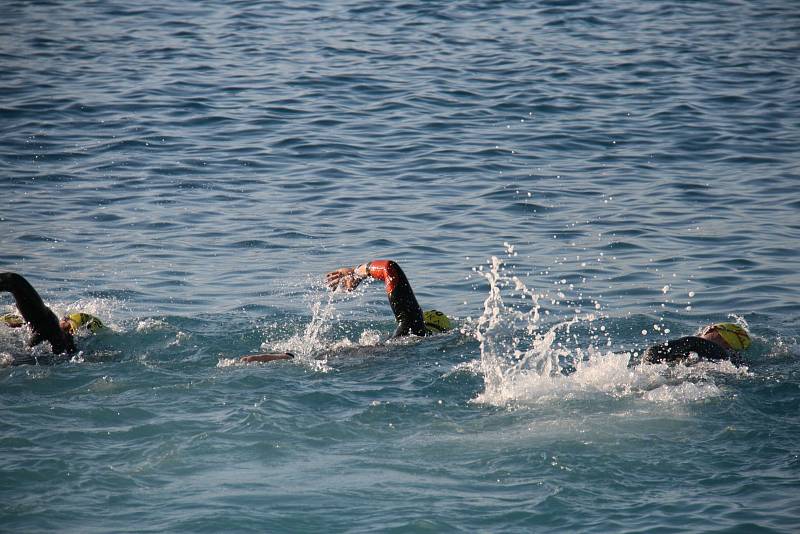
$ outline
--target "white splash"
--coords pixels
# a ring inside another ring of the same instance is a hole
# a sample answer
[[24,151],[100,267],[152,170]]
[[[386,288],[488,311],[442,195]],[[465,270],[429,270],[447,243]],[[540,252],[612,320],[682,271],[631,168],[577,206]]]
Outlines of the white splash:
[[[357,354],[361,349],[379,346],[382,344],[380,332],[368,329],[361,332],[356,340],[352,340],[345,336],[340,338],[334,338],[330,332],[341,317],[337,311],[335,303],[337,297],[341,296],[340,292],[330,292],[326,290],[323,296],[315,295],[310,305],[311,319],[302,331],[284,340],[263,342],[261,346],[262,350],[273,352],[289,352],[295,355],[295,362],[310,368],[315,371],[327,372],[332,370],[329,364],[329,359],[340,353],[348,353]],[[346,294],[346,298],[352,299],[354,294]]]
[[[50,306],[59,318],[70,313],[81,312],[88,313],[97,317],[101,320],[104,326],[112,331],[119,332],[124,330],[123,326],[118,322],[119,312],[125,311],[125,306],[123,302],[114,298],[82,298],[70,303],[57,303]],[[82,335],[89,335],[88,332],[83,332]]]
[[[322,294],[315,292],[310,295],[310,305],[311,319],[301,331],[286,339],[268,339],[262,342],[260,349],[266,352],[290,352],[296,357],[289,361],[306,367],[318,372],[328,372],[333,370],[329,363],[329,359],[339,354],[360,355],[365,356],[372,353],[365,350],[383,345],[381,333],[377,330],[367,329],[359,333],[357,339],[351,340],[347,336],[337,337],[331,332],[341,318],[335,304],[336,299],[343,296],[349,300],[363,293],[357,291],[352,293],[331,292],[326,289]],[[240,365],[256,365],[240,361],[240,359],[220,358],[217,367],[226,367]]]
[[[538,294],[526,286],[518,277],[507,271],[502,260],[492,256],[490,269],[478,271],[489,283],[489,294],[484,303],[483,315],[471,325],[475,330],[470,332],[480,343],[480,362],[459,366],[455,371],[464,368],[483,375],[486,388],[473,401],[498,406],[561,401],[567,399],[603,397],[633,397],[655,402],[683,403],[719,396],[723,393],[709,376],[709,372],[732,374],[747,373],[728,362],[716,362],[693,366],[644,365],[629,367],[630,353],[615,353],[610,350],[611,339],[605,325],[594,325],[602,319],[592,313],[581,313],[580,308],[571,308],[561,320],[551,321],[560,312],[543,308],[542,302],[559,303],[545,294]],[[572,367],[567,374],[562,372],[562,367]],[[559,290],[558,299],[565,300],[563,293]]]
[[138,321],[135,328],[136,332],[140,333],[144,333],[156,331],[167,330],[171,329],[170,325],[165,321],[158,319],[150,318],[146,318]]
[[295,334],[288,339],[276,342],[264,341],[260,349],[272,352],[290,352],[295,355],[297,360],[317,371],[330,371],[324,352],[331,346],[327,340],[327,335],[331,329],[336,310],[333,301],[333,293],[328,293],[327,298],[314,301],[311,305],[311,312],[312,316],[302,333]]
[[4,367],[8,367],[14,364],[14,358],[11,354],[4,352],[0,352],[0,368]]
[[178,347],[183,345],[191,339],[191,335],[183,331],[179,331],[175,334],[175,338],[166,346],[171,347]]

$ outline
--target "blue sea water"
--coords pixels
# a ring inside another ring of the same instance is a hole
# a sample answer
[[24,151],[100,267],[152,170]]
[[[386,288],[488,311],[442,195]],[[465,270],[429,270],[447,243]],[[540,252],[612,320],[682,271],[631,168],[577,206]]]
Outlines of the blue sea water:
[[[0,531],[15,532],[532,532],[797,532],[800,528],[800,74],[800,9],[787,1],[426,1],[240,2],[8,1],[0,8],[0,270],[23,273],[57,313],[82,310],[101,316],[110,329],[78,340],[82,352],[62,365],[0,367]],[[433,338],[386,341],[395,324],[380,283],[366,284],[352,295],[332,294],[321,284],[325,271],[378,258],[394,258],[406,271],[421,303],[450,313],[459,329]],[[627,368],[628,357],[655,342],[692,333],[713,320],[746,324],[755,339],[742,368],[728,362]],[[25,332],[0,327],[0,360],[26,356]],[[240,364],[236,357],[265,350],[290,350],[299,356],[291,362]],[[14,311],[13,298],[1,295],[0,312]]]

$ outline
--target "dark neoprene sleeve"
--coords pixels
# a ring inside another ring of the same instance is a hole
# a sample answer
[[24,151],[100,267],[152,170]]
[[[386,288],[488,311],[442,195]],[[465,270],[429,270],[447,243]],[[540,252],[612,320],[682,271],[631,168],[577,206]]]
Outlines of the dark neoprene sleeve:
[[688,358],[690,353],[695,352],[701,359],[714,360],[718,360],[731,359],[732,352],[727,351],[715,343],[700,337],[694,336],[687,336],[649,347],[645,353],[643,359],[644,362],[653,363],[669,363]]
[[14,296],[17,308],[24,321],[30,325],[33,334],[29,343],[34,346],[44,340],[50,342],[54,354],[76,352],[73,337],[61,330],[58,318],[44,303],[36,291],[25,278],[17,273],[0,273],[0,291],[8,291]]
[[397,263],[391,260],[377,260],[367,263],[367,274],[373,278],[384,281],[389,301],[398,324],[393,337],[405,336],[411,334],[421,336],[428,334],[424,322],[422,310],[417,301],[407,277]]

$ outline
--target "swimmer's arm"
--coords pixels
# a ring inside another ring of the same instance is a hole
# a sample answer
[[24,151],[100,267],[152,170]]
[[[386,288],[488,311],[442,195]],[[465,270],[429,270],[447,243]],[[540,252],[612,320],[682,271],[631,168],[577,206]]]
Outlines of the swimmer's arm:
[[425,336],[426,332],[422,310],[415,296],[408,278],[398,264],[391,260],[376,260],[366,264],[366,272],[370,277],[384,281],[389,302],[398,324],[393,337],[412,335]]
[[332,290],[342,286],[347,291],[353,290],[363,280],[370,277],[384,282],[388,298],[398,325],[393,337],[398,337],[412,334],[421,336],[426,334],[423,317],[423,313],[417,301],[407,277],[397,263],[391,260],[375,260],[357,266],[353,268],[343,268],[327,274],[327,283]]
[[240,358],[240,361],[248,363],[257,362],[268,362],[280,360],[286,360],[293,359],[294,355],[291,353],[264,353],[262,354],[258,354],[245,356]]
[[387,293],[392,294],[397,286],[407,286],[410,290],[410,285],[404,273],[397,263],[391,260],[375,260],[352,267],[341,268],[326,274],[326,283],[331,290],[335,290],[340,287],[347,291],[353,290],[364,280],[370,277],[379,280],[384,281]]
[[62,331],[59,325],[59,321],[55,314],[44,304],[40,296],[29,282],[22,276],[16,273],[6,272],[0,274],[0,291],[8,291],[14,296],[17,308],[25,323],[29,324],[34,333],[28,342],[29,346],[34,346],[45,340],[50,341],[55,353],[70,352],[75,350],[71,337],[66,336]]
[[16,273],[10,272],[0,273],[0,291],[6,291],[11,293],[15,300],[17,308],[24,321],[32,326],[34,329],[42,323],[52,314],[51,310],[44,304],[40,296],[29,282],[22,276]]

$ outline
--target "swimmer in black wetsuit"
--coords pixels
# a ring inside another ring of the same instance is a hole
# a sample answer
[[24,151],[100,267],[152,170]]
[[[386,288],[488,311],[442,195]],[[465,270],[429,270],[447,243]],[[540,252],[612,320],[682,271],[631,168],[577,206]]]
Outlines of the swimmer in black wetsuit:
[[[434,310],[423,312],[417,301],[410,284],[402,270],[396,262],[389,260],[377,260],[355,267],[341,268],[326,274],[326,282],[330,289],[334,290],[340,287],[346,291],[352,291],[364,280],[369,277],[384,281],[389,301],[398,324],[393,337],[412,335],[423,336],[444,332],[451,328],[449,319],[444,313]],[[292,359],[294,355],[290,353],[267,353],[240,357],[241,362],[267,362]]]
[[398,337],[410,335],[424,336],[444,332],[451,328],[449,318],[444,314],[436,310],[423,311],[419,305],[407,278],[398,264],[391,260],[376,260],[353,267],[341,268],[326,274],[327,284],[332,291],[340,287],[347,291],[352,291],[364,280],[369,277],[384,281],[389,301],[398,325],[392,337]]
[[[751,338],[745,329],[735,323],[717,323],[705,327],[698,336],[687,336],[649,347],[645,352],[642,358],[643,363],[673,363],[687,360],[693,352],[701,359],[716,361],[723,360],[729,360],[738,365],[742,363],[740,352],[747,349],[751,343]],[[638,363],[633,361],[631,365]]]
[[[36,291],[24,277],[16,273],[6,272],[0,274],[0,291],[8,291],[13,295],[20,315],[10,314],[3,315],[0,320],[8,326],[13,327],[20,327],[27,323],[32,330],[32,334],[28,342],[28,346],[33,347],[44,341],[49,342],[54,355],[70,355],[77,351],[74,341],[74,334],[80,327],[85,326],[91,331],[95,332],[103,327],[102,323],[95,317],[85,313],[73,313],[60,320],[44,303]],[[34,363],[25,359],[15,360],[13,364]]]

